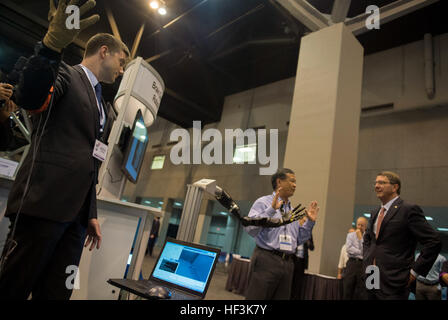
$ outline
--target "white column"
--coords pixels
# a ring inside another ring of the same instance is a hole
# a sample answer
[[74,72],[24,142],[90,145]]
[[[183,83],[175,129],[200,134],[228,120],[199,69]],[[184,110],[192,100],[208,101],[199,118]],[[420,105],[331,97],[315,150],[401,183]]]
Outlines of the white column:
[[327,275],[336,275],[340,250],[353,219],[358,142],[359,121],[360,117],[363,61],[363,48],[354,36],[342,22],[308,35],[302,38],[285,157],[284,166],[296,172],[297,188],[292,201],[293,205],[300,203],[308,205],[311,200],[317,200],[320,207],[319,217],[313,232],[315,251],[310,253],[310,271]]

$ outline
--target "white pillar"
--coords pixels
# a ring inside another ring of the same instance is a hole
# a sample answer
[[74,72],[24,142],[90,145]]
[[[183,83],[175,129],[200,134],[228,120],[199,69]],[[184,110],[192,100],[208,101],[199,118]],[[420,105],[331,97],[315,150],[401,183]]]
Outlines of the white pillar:
[[[211,212],[213,208],[213,202],[209,200],[206,200],[202,202],[200,211],[197,223],[197,225],[194,238],[194,243],[200,243],[205,244],[211,220]],[[205,240],[203,239],[203,235],[205,231]]]
[[363,61],[363,48],[347,27],[342,22],[308,35],[302,38],[285,157],[284,166],[296,172],[297,188],[292,201],[293,205],[300,203],[307,206],[311,200],[317,200],[320,207],[319,217],[313,232],[315,250],[310,253],[310,271],[327,275],[336,275],[340,250],[353,219],[358,142],[359,121],[360,117]]
[[182,213],[178,231],[176,239],[181,240],[188,242],[193,242],[196,231],[196,229],[204,191],[199,187],[192,185],[187,185],[187,193],[185,199]]

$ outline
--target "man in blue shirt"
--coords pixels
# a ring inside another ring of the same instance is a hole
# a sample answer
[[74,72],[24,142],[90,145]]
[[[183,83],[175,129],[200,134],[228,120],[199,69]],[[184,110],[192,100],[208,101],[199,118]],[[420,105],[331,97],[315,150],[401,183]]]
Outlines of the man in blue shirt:
[[[439,282],[439,276],[442,271],[442,266],[446,259],[445,257],[439,254],[434,264],[431,269],[428,273],[426,277],[420,275],[417,277],[416,290],[416,300],[441,300],[441,286]],[[416,255],[416,260],[419,255],[420,254]]]
[[363,237],[368,223],[367,219],[363,217],[358,217],[356,224],[356,231],[348,234],[346,240],[346,248],[348,259],[346,266],[345,274],[343,282],[343,300],[362,300],[366,299],[365,282],[364,284],[363,277],[362,263],[363,257]]
[[[311,232],[316,220],[318,211],[317,202],[312,201],[307,209],[308,220],[301,227],[298,221],[276,228],[266,228],[251,226],[244,228],[250,235],[255,238],[256,246],[252,255],[248,287],[246,294],[246,300],[270,300],[279,299],[283,300],[290,299],[292,281],[294,269],[294,257],[297,247],[311,238]],[[292,170],[284,168],[280,170],[271,177],[271,181],[274,192],[270,195],[264,196],[256,200],[247,216],[259,218],[265,217],[274,218],[280,218],[284,215],[288,215],[292,209],[289,199],[295,192],[296,184],[295,174]]]

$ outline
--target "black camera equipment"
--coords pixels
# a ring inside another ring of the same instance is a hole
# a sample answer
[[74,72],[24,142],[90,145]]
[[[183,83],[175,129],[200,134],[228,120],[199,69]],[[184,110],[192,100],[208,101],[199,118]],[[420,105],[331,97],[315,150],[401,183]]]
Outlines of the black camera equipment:
[[[11,72],[4,77],[4,79],[1,79],[0,82],[4,82],[13,86],[14,86],[13,90],[13,94],[10,99],[14,101],[15,101],[14,92],[15,94],[15,89],[20,80],[20,76],[28,61],[28,58],[21,56],[21,58],[20,56],[14,65],[14,66]],[[4,107],[5,101],[6,100],[1,100],[0,103],[0,108]]]

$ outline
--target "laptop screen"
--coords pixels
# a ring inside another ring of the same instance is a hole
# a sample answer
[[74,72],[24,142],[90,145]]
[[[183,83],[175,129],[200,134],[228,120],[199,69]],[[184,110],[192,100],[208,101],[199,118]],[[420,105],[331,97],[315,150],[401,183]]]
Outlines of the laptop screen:
[[202,295],[206,289],[214,268],[217,259],[219,255],[220,250],[199,245],[187,243],[177,240],[167,240],[153,271],[150,277],[187,289],[194,291]]

